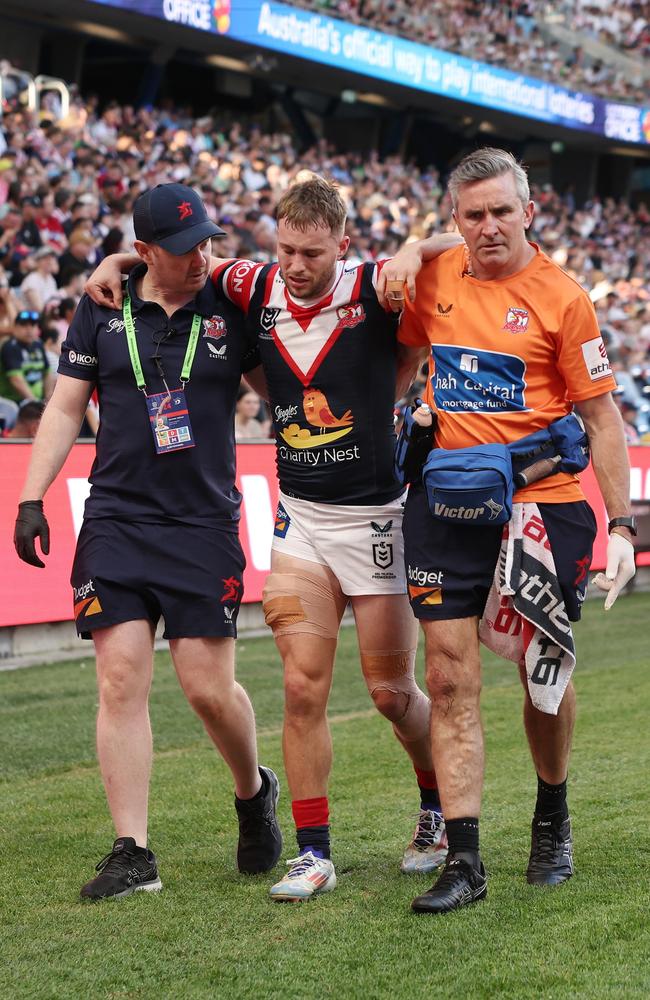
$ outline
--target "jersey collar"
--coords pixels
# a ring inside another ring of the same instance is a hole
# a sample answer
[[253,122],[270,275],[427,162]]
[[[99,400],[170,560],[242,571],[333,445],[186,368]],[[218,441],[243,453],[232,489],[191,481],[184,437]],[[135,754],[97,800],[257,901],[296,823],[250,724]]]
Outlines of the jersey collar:
[[[205,285],[195,297],[177,310],[181,312],[186,311],[208,317],[214,313],[214,293],[210,276],[209,274]],[[138,280],[147,272],[146,264],[140,262],[132,270],[127,278],[126,287],[132,306],[132,313],[135,314],[143,308],[152,304],[141,299],[136,290]]]

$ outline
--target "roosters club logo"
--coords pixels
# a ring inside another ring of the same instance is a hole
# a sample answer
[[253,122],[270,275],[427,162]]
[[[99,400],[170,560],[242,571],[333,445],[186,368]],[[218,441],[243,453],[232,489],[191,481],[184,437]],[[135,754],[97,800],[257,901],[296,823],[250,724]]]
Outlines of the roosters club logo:
[[183,221],[189,217],[192,216],[193,212],[191,205],[188,201],[185,201],[180,203],[177,207],[179,214],[179,221]]
[[365,319],[365,311],[362,303],[354,303],[349,305],[341,307],[337,310],[337,317],[339,321],[339,326],[348,328],[356,326]]
[[527,330],[529,321],[529,315],[527,310],[515,307],[508,307],[506,318],[503,329],[515,333],[522,333]]
[[225,320],[220,315],[215,315],[211,317],[203,319],[203,338],[219,339],[225,336],[227,332]]

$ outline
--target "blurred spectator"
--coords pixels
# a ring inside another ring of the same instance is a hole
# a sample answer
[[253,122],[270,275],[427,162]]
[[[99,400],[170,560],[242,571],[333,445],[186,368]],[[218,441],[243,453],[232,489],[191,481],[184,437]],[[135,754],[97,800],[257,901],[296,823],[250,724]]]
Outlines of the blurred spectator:
[[42,330],[41,337],[41,341],[43,345],[51,373],[55,380],[58,372],[58,365],[61,352],[62,339],[60,339],[59,332],[55,327],[46,327]]
[[20,307],[19,303],[15,294],[9,285],[8,275],[0,268],[0,343],[7,336],[13,333],[15,319]]
[[13,401],[0,396],[0,438],[3,432],[11,429],[15,424],[18,412],[18,407],[17,403]]
[[39,196],[35,195],[23,199],[21,208],[22,216],[21,223],[17,233],[17,242],[31,250],[36,250],[42,246],[42,241],[39,227],[36,221],[37,212],[42,206],[42,201]]
[[16,317],[13,336],[7,339],[0,349],[0,396],[19,402],[24,399],[29,400],[46,400],[50,397],[54,384],[44,348],[39,338],[39,314],[33,311],[21,310]]
[[268,438],[270,433],[270,420],[262,413],[263,406],[262,401],[257,393],[243,385],[239,391],[236,404],[235,415],[235,438],[237,442],[254,439]]
[[61,256],[59,262],[59,287],[67,286],[72,278],[89,274],[93,269],[97,261],[95,251],[95,241],[89,230],[82,228],[78,228],[71,233],[68,249]]
[[32,258],[36,267],[24,278],[20,288],[20,295],[26,308],[41,313],[49,300],[57,295],[58,287],[54,276],[60,271],[56,252],[52,247],[43,246],[33,254]]
[[101,246],[101,254],[102,258],[114,253],[123,252],[124,235],[121,229],[117,227],[112,227],[103,239]]
[[637,421],[638,409],[636,404],[625,400],[624,396],[614,395],[623,419],[625,438],[629,445],[636,445],[640,443],[640,434],[636,422]]
[[39,400],[25,400],[19,405],[15,423],[12,428],[2,432],[2,439],[14,439],[31,440],[35,437],[45,406],[43,402]]

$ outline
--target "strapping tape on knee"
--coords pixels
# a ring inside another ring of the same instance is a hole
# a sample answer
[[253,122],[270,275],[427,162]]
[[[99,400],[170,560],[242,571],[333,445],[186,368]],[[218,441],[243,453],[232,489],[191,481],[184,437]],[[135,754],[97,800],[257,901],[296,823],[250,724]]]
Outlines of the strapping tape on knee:
[[361,651],[361,660],[364,674],[371,696],[382,690],[407,696],[404,712],[400,719],[393,723],[401,739],[411,743],[426,737],[429,728],[430,710],[430,701],[417,685],[415,678],[415,666],[416,650],[398,650],[396,651]]

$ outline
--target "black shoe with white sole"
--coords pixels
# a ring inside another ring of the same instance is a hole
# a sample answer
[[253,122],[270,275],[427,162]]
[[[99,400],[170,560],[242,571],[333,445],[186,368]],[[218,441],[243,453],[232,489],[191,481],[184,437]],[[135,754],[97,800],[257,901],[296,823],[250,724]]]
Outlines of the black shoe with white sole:
[[158,891],[163,888],[158,873],[155,855],[150,850],[136,846],[134,838],[123,837],[115,840],[112,851],[101,860],[96,867],[98,875],[83,886],[80,893],[83,900],[95,901],[107,898],[121,898],[138,891]]

